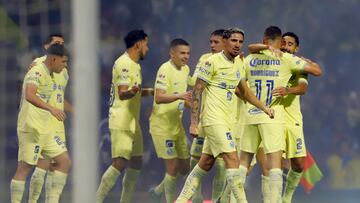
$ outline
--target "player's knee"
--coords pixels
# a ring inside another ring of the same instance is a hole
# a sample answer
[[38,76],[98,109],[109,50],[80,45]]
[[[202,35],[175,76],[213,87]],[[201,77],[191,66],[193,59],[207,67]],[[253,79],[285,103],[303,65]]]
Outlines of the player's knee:
[[112,161],[112,166],[116,168],[118,171],[122,171],[125,167],[126,161],[126,159],[122,158],[114,158]]
[[215,159],[207,156],[205,157],[201,157],[199,162],[198,163],[199,167],[206,171],[209,171],[212,167],[214,163]]

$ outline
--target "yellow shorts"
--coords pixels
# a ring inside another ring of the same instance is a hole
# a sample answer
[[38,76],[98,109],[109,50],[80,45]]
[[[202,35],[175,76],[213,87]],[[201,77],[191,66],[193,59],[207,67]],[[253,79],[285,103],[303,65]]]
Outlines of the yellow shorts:
[[172,159],[176,158],[181,159],[187,159],[190,157],[188,143],[187,145],[186,135],[184,129],[181,129],[179,133],[177,135],[171,136],[166,136],[158,134],[151,134],[152,138],[158,158],[167,159]]
[[192,143],[190,152],[191,156],[198,157],[200,157],[203,149],[204,141],[204,136],[203,134],[201,125],[199,123],[198,136],[199,137],[194,138]]
[[289,159],[294,158],[305,157],[306,155],[306,148],[304,138],[303,130],[303,126],[302,125],[298,126],[294,125],[285,125],[286,145],[286,158]]
[[242,135],[244,131],[245,125],[237,123],[233,126],[232,133],[233,131],[233,136],[235,139],[239,139],[240,140]]
[[236,152],[235,140],[232,137],[231,129],[228,127],[224,125],[213,125],[211,126],[203,126],[202,128],[205,138],[203,149],[202,153],[212,155],[215,157],[222,153]]
[[245,132],[242,137],[240,150],[251,153],[256,153],[262,140],[265,154],[285,150],[285,144],[284,125],[279,123],[262,123],[264,124],[259,124],[245,125],[244,132]]
[[40,155],[45,158],[49,159],[53,158],[66,151],[67,151],[65,144],[58,135],[40,134],[36,132],[22,132],[18,131],[19,146],[18,157],[18,161],[23,161],[31,165],[36,165]]
[[143,154],[143,138],[140,126],[137,125],[135,132],[135,133],[128,130],[122,130],[110,129],[111,145],[112,154],[112,158],[119,158],[119,157],[123,158],[129,161],[131,157],[136,156],[142,156]]
[[[46,140],[42,149],[43,153],[41,154],[40,153],[39,159],[50,158],[54,158],[55,157],[66,151],[67,151],[66,144],[65,132],[56,132],[51,136],[49,136]],[[44,151],[47,151],[50,156],[49,155],[45,155],[45,158],[42,154],[44,154]]]

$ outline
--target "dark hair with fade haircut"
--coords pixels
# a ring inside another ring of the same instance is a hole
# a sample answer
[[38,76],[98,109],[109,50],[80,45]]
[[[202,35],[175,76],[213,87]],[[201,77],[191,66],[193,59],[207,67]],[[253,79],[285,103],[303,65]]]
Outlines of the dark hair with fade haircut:
[[235,28],[231,28],[224,30],[222,37],[223,35],[223,38],[227,39],[231,37],[231,35],[235,33],[239,33],[243,35],[244,38],[245,36],[245,34],[243,30],[239,28],[233,27]]
[[218,29],[216,30],[211,33],[211,36],[221,36],[222,37],[224,33],[225,29]]
[[44,43],[44,45],[49,44],[51,43],[54,37],[59,37],[63,39],[64,39],[64,36],[60,33],[52,33],[54,34],[50,34],[46,39]]
[[266,28],[264,34],[264,36],[268,38],[273,40],[278,37],[281,37],[282,35],[281,29],[279,27],[275,26],[270,26]]
[[185,40],[181,38],[176,38],[172,40],[170,44],[170,49],[180,45],[189,46],[189,43]]
[[295,40],[296,46],[299,46],[300,40],[299,42],[299,38],[295,33],[291,32],[287,32],[283,34],[282,37],[289,36],[294,38]]
[[126,48],[131,48],[136,43],[139,41],[144,40],[146,39],[147,35],[143,30],[133,30],[129,32],[124,38],[125,44],[126,44]]
[[63,56],[67,56],[67,51],[64,46],[65,45],[57,44],[52,44],[46,51],[46,55],[50,55]]

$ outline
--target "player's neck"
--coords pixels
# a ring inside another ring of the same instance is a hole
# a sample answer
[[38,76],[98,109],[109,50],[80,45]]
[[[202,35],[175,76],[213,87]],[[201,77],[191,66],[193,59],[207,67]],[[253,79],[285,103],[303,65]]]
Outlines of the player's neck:
[[46,60],[43,62],[45,66],[45,68],[49,71],[47,72],[51,75],[53,72],[54,71],[50,68],[51,66],[50,62],[47,60]]
[[175,63],[174,62],[172,59],[170,61],[173,66],[178,70],[182,70],[181,69],[182,66]]
[[128,50],[126,51],[130,59],[134,61],[136,63],[138,63],[140,59],[139,53],[135,50],[131,48],[128,48],[130,49],[126,49]]
[[225,57],[230,61],[234,62],[234,58],[236,58],[232,56],[229,52],[225,51],[222,52]]

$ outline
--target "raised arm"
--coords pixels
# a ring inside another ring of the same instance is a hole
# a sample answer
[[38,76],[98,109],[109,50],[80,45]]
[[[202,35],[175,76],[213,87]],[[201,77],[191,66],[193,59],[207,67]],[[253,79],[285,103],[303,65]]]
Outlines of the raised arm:
[[281,50],[275,48],[269,45],[267,45],[260,43],[256,43],[254,44],[250,44],[248,47],[250,53],[253,54],[261,52],[259,51],[267,50],[271,51],[276,57],[281,57],[282,55],[282,54]]
[[301,58],[307,62],[304,67],[304,70],[302,70],[306,73],[308,73],[315,76],[321,76],[322,74],[322,70],[319,64],[318,64],[314,62],[309,59],[302,57]]

